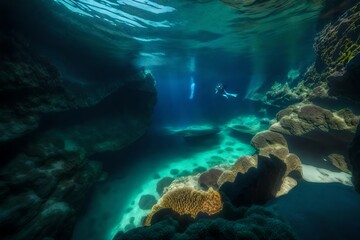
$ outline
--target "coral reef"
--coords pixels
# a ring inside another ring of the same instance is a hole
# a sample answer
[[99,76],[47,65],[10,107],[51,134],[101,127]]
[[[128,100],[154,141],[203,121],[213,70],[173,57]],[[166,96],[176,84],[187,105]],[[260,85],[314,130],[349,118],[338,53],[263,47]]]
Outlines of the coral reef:
[[231,169],[227,170],[224,171],[219,177],[217,181],[217,185],[220,186],[224,184],[226,182],[234,182],[235,179],[238,173],[244,174],[252,167],[257,167],[257,155],[253,155],[255,156],[248,156],[240,157],[235,163],[232,167]]
[[[267,156],[271,154],[276,156],[281,159],[286,163],[288,169],[285,175],[282,188],[277,195],[285,193],[291,188],[296,185],[296,179],[301,177],[303,169],[303,177],[306,181],[317,182],[339,182],[345,185],[351,186],[350,180],[351,160],[348,156],[348,146],[355,135],[356,127],[358,125],[360,117],[355,115],[350,109],[343,109],[336,111],[332,111],[325,109],[313,104],[300,103],[288,107],[278,112],[276,120],[269,129],[269,132],[274,132],[283,136],[287,143],[288,149],[275,142],[273,146],[268,147],[267,143],[272,141],[258,141],[263,144],[254,145],[258,150],[260,155]],[[288,148],[295,154],[289,154]],[[354,176],[357,171],[352,171]],[[351,151],[355,154],[356,149]],[[265,139],[263,137],[257,139]]]
[[359,40],[360,30],[360,3],[357,3],[343,14],[335,21],[328,24],[317,34],[313,45],[316,56],[316,60],[301,77],[301,80],[296,87],[291,88],[286,84],[275,83],[262,99],[265,103],[278,106],[284,106],[298,102],[310,101],[317,102],[324,102],[334,100],[340,97],[356,101],[360,100],[359,95],[357,90],[360,86],[358,79],[360,75],[359,68],[360,70],[360,44]]
[[[360,118],[352,113],[349,109],[344,109],[337,111],[331,111],[312,104],[304,104],[303,103],[290,106],[277,114],[277,118],[278,122],[274,123],[269,130],[285,135],[293,150],[299,155],[302,160],[308,159],[306,152],[311,151],[314,159],[319,159],[318,166],[328,166],[332,165],[344,172],[349,172],[347,169],[348,160],[347,155],[347,146],[353,138]],[[306,148],[301,147],[304,141],[308,141],[312,143]],[[329,161],[320,163],[321,159],[328,159]]]
[[[302,179],[302,171],[301,162],[298,156],[292,153],[289,153],[288,144],[283,135],[269,130],[268,130],[257,133],[252,139],[251,143],[254,148],[258,150],[258,154],[251,156],[244,156],[237,160],[237,161],[230,170],[225,170],[218,179],[217,184],[220,187],[227,183],[234,183],[239,176],[240,175],[245,175],[241,177],[245,179],[251,178],[248,176],[256,176],[254,181],[262,181],[263,174],[252,174],[246,175],[248,171],[252,168],[256,168],[263,163],[258,162],[261,161],[269,161],[273,158],[281,160],[285,165],[285,172],[277,172],[281,175],[273,176],[281,179],[282,183],[278,186],[277,193],[272,195],[273,197],[277,197],[287,193],[291,188],[296,186],[297,181],[295,179]],[[269,186],[265,186],[259,189],[265,190]],[[261,171],[255,169],[252,171]]]
[[253,204],[263,204],[267,201],[275,197],[279,191],[282,185],[286,169],[286,164],[278,158],[270,154],[270,157],[258,156],[258,163],[257,168],[251,168],[244,174],[238,174],[233,182],[226,182],[220,187],[219,191],[223,193],[230,201],[235,206],[249,206]]
[[[356,126],[359,121],[359,117],[355,116],[350,110],[341,110],[337,112],[331,112],[331,111],[312,104],[299,104],[290,106],[286,109],[279,112],[277,116],[278,122],[272,125],[269,130],[287,135],[298,136],[302,136],[311,135],[312,132],[318,131],[329,135],[343,141],[349,142],[352,138],[356,130]],[[314,140],[324,141],[324,139],[310,137]]]
[[281,134],[267,130],[257,134],[252,138],[251,143],[254,148],[259,149],[265,148],[271,146],[271,147],[275,145],[287,148],[287,143],[285,139]]
[[234,164],[232,170],[238,173],[244,174],[245,173],[252,167],[256,167],[258,159],[257,160],[257,155],[253,155],[255,156],[248,156],[240,157]]
[[196,190],[190,187],[182,187],[173,189],[165,193],[153,207],[151,211],[148,215],[145,221],[145,226],[149,226],[152,224],[151,220],[153,215],[160,210],[165,208],[169,208],[181,215],[188,214],[195,219],[198,213],[203,212],[211,215],[221,211],[222,207],[222,202],[220,194],[216,191],[210,188],[206,191]]
[[318,58],[316,64],[318,70],[322,70],[323,66],[330,75],[337,71],[341,71],[360,51],[359,34],[359,29],[360,17],[359,12],[360,8],[360,4],[357,4],[344,13],[335,23],[326,25],[321,32],[320,31],[315,39],[314,48],[316,54]]
[[199,181],[199,185],[202,187],[207,188],[213,187],[211,188],[216,189],[218,188],[218,180],[221,175],[223,172],[222,170],[214,168],[213,168],[201,174],[198,181]]

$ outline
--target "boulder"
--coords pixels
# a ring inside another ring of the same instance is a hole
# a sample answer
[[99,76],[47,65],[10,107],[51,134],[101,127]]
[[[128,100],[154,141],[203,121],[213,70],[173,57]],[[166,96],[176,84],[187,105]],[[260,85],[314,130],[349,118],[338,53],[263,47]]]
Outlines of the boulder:
[[165,187],[168,187],[175,179],[171,177],[165,177],[163,178],[159,181],[158,181],[156,189],[157,193],[161,196],[163,194]]
[[195,126],[190,126],[186,128],[177,130],[175,131],[176,133],[184,138],[189,141],[193,141],[211,138],[212,137],[216,135],[216,134],[220,132],[220,128],[216,127],[217,126],[205,125],[193,125]]
[[[40,56],[25,39],[16,34],[14,29],[14,34],[0,32],[0,43],[11,48],[1,54],[0,75],[0,153],[2,157],[0,173],[1,198],[0,207],[2,214],[0,224],[0,238],[5,239],[43,239],[47,238],[60,239],[69,239],[88,190],[102,175],[100,163],[88,160],[90,156],[100,152],[120,150],[140,137],[146,130],[150,124],[152,113],[156,100],[156,93],[153,76],[134,71],[131,75],[118,79],[114,82],[104,83],[104,89],[87,87],[75,90],[69,83],[65,81],[55,65],[45,57]],[[2,44],[0,51],[4,50]]]
[[[0,231],[2,237],[17,239],[32,238],[45,238],[51,236],[56,236],[60,238],[66,238],[71,235],[76,219],[78,213],[82,206],[86,194],[89,189],[101,176],[101,165],[96,162],[88,161],[83,153],[83,149],[79,148],[69,149],[65,147],[59,149],[59,145],[53,145],[53,148],[37,149],[44,154],[38,156],[34,155],[20,154],[8,164],[0,171],[1,180],[1,184],[7,191],[2,191],[1,196],[2,200],[0,204],[1,213],[4,213],[0,222]],[[66,227],[64,231],[59,231],[58,225]],[[53,144],[47,142],[41,146],[49,146]]]
[[335,112],[322,108],[313,104],[301,104],[303,103],[291,106],[284,110],[279,112],[278,117],[278,122],[269,127],[271,131],[281,133],[285,135],[301,137],[302,138],[309,138],[315,141],[332,144],[333,140],[343,142],[350,142],[354,135],[355,131],[355,127],[359,121],[359,117],[354,115],[350,110],[346,109]]
[[261,130],[262,125],[261,120],[261,119],[255,116],[240,116],[235,118],[231,120],[227,123],[227,127],[231,129],[232,131],[236,133],[254,135]]
[[273,131],[266,130],[257,134],[252,138],[251,143],[252,146],[257,149],[265,148],[266,147],[276,145],[282,146],[287,148],[287,143],[284,137],[280,134]]
[[139,201],[139,205],[140,209],[147,210],[151,209],[153,205],[155,205],[157,201],[155,197],[155,196],[147,194],[148,195],[142,195]]
[[277,118],[278,122],[274,123],[270,128],[270,130],[284,135],[288,143],[290,149],[300,157],[304,163],[333,171],[339,169],[345,172],[349,172],[346,167],[349,162],[347,155],[347,151],[348,145],[354,136],[359,119],[350,109],[342,109],[338,111],[332,111],[325,109],[313,104],[306,104],[302,103],[290,106],[277,114]]

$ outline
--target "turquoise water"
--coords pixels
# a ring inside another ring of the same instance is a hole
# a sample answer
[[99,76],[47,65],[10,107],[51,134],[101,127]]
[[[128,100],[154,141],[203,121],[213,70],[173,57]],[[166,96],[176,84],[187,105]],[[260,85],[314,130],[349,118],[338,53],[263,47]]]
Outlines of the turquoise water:
[[[217,136],[198,142],[188,142],[176,133],[182,127],[170,128],[168,127],[160,132],[158,128],[144,137],[144,139],[136,143],[128,149],[107,157],[104,162],[109,161],[108,166],[114,167],[116,161],[122,161],[122,158],[130,158],[124,162],[130,161],[134,161],[133,165],[127,168],[126,172],[117,173],[116,170],[108,174],[112,177],[98,184],[95,189],[86,213],[82,216],[74,233],[74,239],[81,239],[85,237],[93,239],[112,239],[117,232],[131,229],[142,225],[142,218],[148,214],[150,210],[142,210],[139,206],[139,201],[142,195],[150,194],[159,199],[160,196],[156,190],[157,182],[165,177],[171,177],[176,178],[181,176],[186,177],[193,175],[198,170],[198,174],[209,168],[220,165],[229,165],[228,169],[238,158],[238,156],[250,155],[254,153],[254,149],[250,146],[248,140],[251,136],[240,136],[235,133],[224,125],[222,130]],[[155,146],[148,147],[148,144],[156,140]],[[201,125],[197,127],[205,128],[209,126]],[[177,174],[172,173],[176,169]]]
[[[326,124],[317,124],[318,116],[309,109],[310,121],[300,114],[300,109],[288,111],[283,123],[296,133],[283,132],[289,142],[288,150],[297,154],[301,159],[302,178],[288,194],[267,202],[264,207],[276,210],[302,239],[352,239],[360,239],[359,226],[359,195],[353,190],[352,169],[330,164],[329,152],[322,156],[323,142],[341,139],[340,144],[330,144],[336,154],[348,157],[347,147],[355,136],[356,126],[347,127],[359,120],[360,111],[357,96],[322,99],[323,89],[312,92],[321,83],[343,74],[345,67],[322,73],[323,79],[310,66],[322,70],[327,63],[322,61],[315,45],[316,36],[327,24],[336,23],[336,19],[358,1],[305,0],[301,1],[279,0],[76,0],[8,0],[0,4],[1,34],[1,60],[0,115],[0,152],[5,160],[0,164],[5,170],[0,173],[1,187],[8,186],[1,194],[17,204],[11,197],[39,188],[45,196],[28,219],[21,223],[17,210],[8,218],[20,223],[3,222],[9,238],[18,231],[32,239],[68,239],[111,240],[120,231],[126,232],[143,226],[144,219],[151,210],[140,208],[143,195],[152,195],[157,202],[163,195],[157,190],[159,181],[165,178],[175,179],[171,186],[178,188],[188,186],[200,190],[199,176],[210,168],[229,170],[239,158],[259,153],[250,143],[256,134],[280,125],[279,111],[295,103],[307,104],[311,102],[331,111],[324,115]],[[39,233],[47,220],[34,218],[43,215],[50,201],[66,202],[73,212],[59,216],[56,207],[51,227]],[[336,60],[350,62],[360,50],[358,37],[353,48]],[[85,177],[97,175],[84,167],[91,161],[95,161],[104,168],[102,173],[90,180]],[[54,226],[67,226],[69,233],[62,235],[50,228]],[[346,126],[340,134],[327,123],[328,119],[334,119],[336,127]],[[47,193],[47,183],[61,189],[59,194]],[[28,196],[19,210],[33,209]],[[336,112],[343,108],[349,108],[355,115],[349,120],[351,114]],[[4,212],[11,213],[12,205],[5,201]],[[222,83],[226,92],[217,93],[215,87]],[[358,20],[352,25],[355,33],[349,39],[359,31]],[[306,134],[313,125],[317,127],[315,133]],[[31,176],[24,183],[17,179],[24,176]],[[314,93],[320,95],[309,100],[305,98]],[[339,229],[339,233],[331,232],[335,226]],[[309,82],[308,90],[300,87]],[[47,175],[61,176],[54,180]],[[52,172],[63,168],[62,173]],[[264,142],[269,145],[273,138]],[[72,186],[83,186],[79,190]]]

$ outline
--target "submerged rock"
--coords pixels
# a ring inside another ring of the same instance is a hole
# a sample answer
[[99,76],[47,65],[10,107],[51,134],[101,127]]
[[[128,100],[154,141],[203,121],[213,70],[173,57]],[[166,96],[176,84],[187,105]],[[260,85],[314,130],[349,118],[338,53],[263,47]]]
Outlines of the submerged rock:
[[128,239],[130,240],[145,239],[157,240],[156,239],[172,240],[215,239],[222,239],[226,240],[241,239],[263,239],[295,240],[296,236],[292,229],[273,212],[260,206],[254,206],[250,208],[236,208],[227,202],[224,206],[224,210],[220,215],[221,217],[214,218],[204,215],[194,220],[187,215],[179,215],[172,211],[165,209],[159,212],[153,217],[158,220],[152,226],[136,228],[125,233],[119,232],[112,240],[123,240]]
[[211,188],[217,189],[218,187],[217,183],[220,176],[223,172],[222,170],[214,168],[212,168],[201,174],[198,181],[199,181],[200,186],[201,186],[207,189],[208,188],[213,187]]
[[1,200],[0,208],[2,213],[0,227],[1,236],[14,239],[37,238],[43,238],[51,236],[57,236],[57,238],[66,238],[71,236],[77,214],[82,206],[85,195],[94,182],[100,178],[101,174],[101,165],[96,162],[86,160],[83,148],[74,148],[70,149],[65,146],[61,147],[52,143],[47,142],[45,143],[38,143],[38,152],[43,154],[37,155],[32,155],[24,153],[20,154],[0,171],[1,184],[6,190],[1,192]]
[[[341,110],[337,112],[332,112],[328,110],[312,104],[298,104],[289,107],[278,114],[278,123],[273,124],[270,128],[270,130],[288,135],[303,137],[308,136],[314,140],[323,142],[330,139],[321,138],[320,140],[321,133],[331,136],[339,141],[349,142],[354,135],[356,126],[359,121],[359,117],[354,115],[350,110]],[[309,136],[319,132],[318,136]]]
[[357,130],[356,135],[351,143],[351,145],[349,151],[349,156],[352,172],[352,180],[356,191],[360,193],[360,124],[357,128]]
[[[64,82],[56,67],[48,60],[40,55],[19,35],[0,32],[0,42],[11,48],[0,56],[0,91],[1,95],[0,112],[0,153],[2,157],[0,175],[1,196],[0,209],[2,213],[0,224],[0,237],[6,239],[38,239],[43,238],[70,239],[76,219],[83,204],[85,195],[90,188],[101,176],[101,164],[87,159],[97,152],[118,150],[131,143],[141,136],[150,124],[152,113],[156,100],[156,92],[152,75],[133,72],[132,77],[127,76],[109,84],[110,88],[105,91],[86,87],[77,92],[69,84]],[[1,44],[1,51],[5,50]]]
[[337,99],[349,99],[356,102],[360,101],[358,91],[360,84],[358,80],[360,75],[359,69],[360,63],[360,46],[358,41],[358,37],[360,33],[360,18],[358,13],[360,10],[360,3],[357,3],[345,12],[336,20],[326,25],[317,35],[314,42],[314,49],[316,56],[316,62],[308,68],[301,78],[302,79],[297,86],[291,88],[286,84],[274,84],[272,88],[268,91],[262,99],[265,103],[280,106],[285,106],[299,102],[310,101],[335,105]]
[[227,127],[234,131],[236,133],[240,133],[254,135],[258,132],[260,131],[261,127],[261,119],[260,119],[255,116],[240,116],[238,117],[233,119],[227,123]]
[[139,201],[139,205],[140,209],[147,210],[152,208],[152,206],[156,204],[157,200],[156,200],[155,196],[151,195],[142,195]]
[[[347,146],[351,141],[354,136],[357,125],[359,121],[359,117],[353,114],[349,109],[345,109],[338,111],[331,111],[312,104],[297,104],[280,111],[277,115],[278,122],[271,126],[269,130],[279,133],[284,134],[288,142],[291,149],[307,164],[315,164],[315,166],[328,168],[333,171],[332,165],[341,170],[347,172],[346,167],[349,161],[347,157]],[[328,159],[331,161],[323,161],[323,159]],[[308,158],[312,155],[312,161]],[[303,146],[307,143],[306,148]]]
[[214,126],[206,125],[202,125],[200,126],[191,126],[184,129],[179,130],[175,131],[178,132],[176,133],[188,140],[203,139],[207,139],[205,138],[213,136],[220,132],[220,128]]
[[275,197],[277,193],[280,189],[283,182],[283,179],[286,172],[286,165],[283,161],[273,155],[269,158],[258,156],[258,163],[257,168],[252,168],[248,170],[245,174],[237,174],[237,175],[233,183],[229,182],[225,182],[218,190],[225,194],[234,206],[249,206],[253,204],[263,204],[269,200]]
[[162,178],[159,182],[158,180],[156,189],[157,193],[161,196],[163,193],[165,188],[169,186],[175,179],[171,177],[166,177]]

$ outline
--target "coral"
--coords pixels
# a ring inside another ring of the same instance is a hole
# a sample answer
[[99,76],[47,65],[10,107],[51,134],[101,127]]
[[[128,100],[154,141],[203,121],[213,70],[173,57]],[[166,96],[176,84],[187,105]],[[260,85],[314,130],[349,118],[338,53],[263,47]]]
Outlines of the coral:
[[283,161],[275,156],[271,155],[270,157],[258,156],[258,161],[257,168],[251,168],[244,174],[238,174],[233,182],[227,182],[222,185],[219,190],[222,194],[226,195],[226,199],[229,199],[234,206],[249,206],[253,204],[263,204],[267,201],[275,197],[281,186],[282,185],[287,166]]
[[255,156],[244,156],[238,159],[231,168],[231,169],[223,171],[223,172],[219,177],[217,181],[217,185],[220,187],[221,186],[226,182],[234,182],[235,179],[238,173],[243,174],[244,174],[252,167],[257,167],[257,155],[253,155]]
[[302,171],[301,161],[300,158],[296,155],[292,153],[290,153],[290,154],[286,156],[285,163],[287,167],[287,169],[285,175],[287,176],[289,175],[293,175],[297,177],[297,178],[301,178],[303,174]]
[[164,188],[163,194],[164,194],[175,189],[186,187],[190,187],[196,190],[202,190],[201,185],[200,187],[199,180],[200,174],[196,174],[198,175],[194,175],[182,176],[177,178],[172,181],[171,184]]
[[229,170],[225,170],[219,177],[217,183],[218,186],[222,186],[225,182],[233,182],[235,180],[237,173],[235,171]]
[[215,191],[210,187],[208,191],[196,190],[189,187],[184,187],[171,190],[164,194],[159,200],[156,205],[153,206],[152,211],[148,215],[145,221],[145,226],[150,226],[152,216],[158,211],[165,208],[169,208],[181,215],[188,214],[195,219],[198,213],[203,212],[211,215],[221,211],[222,207],[222,201],[219,192]]
[[280,134],[272,131],[267,130],[257,134],[253,137],[251,141],[251,145],[257,149],[259,149],[264,148],[269,146],[278,145],[283,146],[287,148],[287,143],[284,137]]
[[[274,123],[269,130],[284,134],[291,149],[296,155],[290,154],[284,158],[287,168],[286,176],[296,179],[302,177],[302,169],[300,159],[305,158],[308,164],[315,166],[319,166],[333,172],[335,167],[346,173],[350,173],[348,164],[349,160],[347,153],[349,144],[354,137],[359,118],[350,109],[342,109],[337,111],[333,111],[319,107],[313,104],[308,104],[300,103],[289,107],[281,111],[277,115],[278,122]],[[312,161],[307,158],[311,153]],[[279,158],[279,154],[272,152],[275,156],[276,154]],[[259,154],[264,151],[260,148]],[[291,187],[295,184],[287,184]]]
[[345,108],[340,110],[335,113],[338,117],[343,118],[347,126],[353,128],[351,127],[356,127],[359,123],[359,116],[357,116],[349,109]]
[[[292,179],[291,184],[288,184],[288,178],[290,174],[294,177],[300,179],[302,178],[302,169],[301,162],[298,156],[294,154],[289,152],[288,144],[285,138],[282,134],[268,130],[259,133],[253,137],[251,142],[254,147],[258,150],[258,155],[263,157],[270,158],[272,156],[276,157],[282,161],[286,166],[286,170],[282,178],[282,186],[276,196],[280,196],[287,193],[291,188],[296,186],[296,180]],[[277,118],[281,120],[289,113],[291,115],[294,108],[290,107],[290,109],[281,111],[277,114]]]
[[297,86],[291,88],[286,84],[275,83],[267,93],[261,99],[264,103],[277,106],[285,106],[299,102],[314,101],[335,100],[339,97],[357,101],[360,101],[358,90],[360,85],[358,79],[360,74],[358,69],[360,64],[360,3],[357,3],[340,16],[337,20],[329,23],[318,33],[314,41],[313,47],[316,54],[316,61],[302,74],[301,79]]
[[232,170],[237,173],[241,173],[243,174],[247,172],[251,167],[256,167],[257,165],[257,156],[255,155],[253,156],[245,156],[238,159],[233,166]]
[[315,38],[314,49],[318,57],[318,61],[321,61],[326,67],[326,71],[330,73],[330,74],[343,69],[356,55],[360,53],[360,44],[359,40],[360,24],[360,4],[357,4],[344,13],[336,22],[326,25],[322,31],[318,33],[317,37]]
[[359,118],[355,116],[347,110],[343,110],[338,112],[339,114],[312,104],[298,104],[289,107],[278,114],[279,122],[274,124],[270,128],[270,130],[276,132],[284,134],[297,136],[301,136],[316,130],[319,130],[323,132],[328,132],[331,130],[347,133],[351,135],[355,132],[355,125]]
[[[259,156],[264,162],[273,157],[280,159],[285,165],[285,170],[284,175],[280,176],[283,179],[280,181],[285,181],[286,177],[290,175],[296,178],[302,178],[302,171],[301,162],[297,155],[289,152],[288,148],[288,144],[286,140],[282,134],[267,130],[255,135],[251,141],[251,144],[258,150],[258,154],[253,156],[249,156],[241,157],[233,166],[231,170],[225,170],[222,174],[218,179],[218,186],[221,186],[227,182],[232,183],[235,181],[238,174],[246,174],[251,167],[258,168],[258,161]],[[287,190],[279,189],[279,196],[288,192],[292,187],[296,186],[296,184],[288,184],[283,182],[284,188],[287,187]]]
[[287,82],[284,84],[280,84],[282,83],[275,82],[272,86],[270,90],[266,92],[265,97],[264,95],[263,101],[268,104],[276,106],[281,106],[285,104],[294,103],[298,102],[301,98],[300,97],[296,92],[295,90],[290,88]]
[[217,183],[220,176],[223,172],[222,170],[214,168],[213,168],[201,174],[198,181],[199,181],[200,186],[207,188],[212,187],[212,188],[217,189],[218,187]]
[[288,148],[280,145],[272,145],[274,146],[270,146],[262,148],[259,149],[259,153],[257,153],[261,156],[270,157],[268,156],[272,155],[276,156],[281,159],[286,159],[287,155],[288,157],[289,152]]

